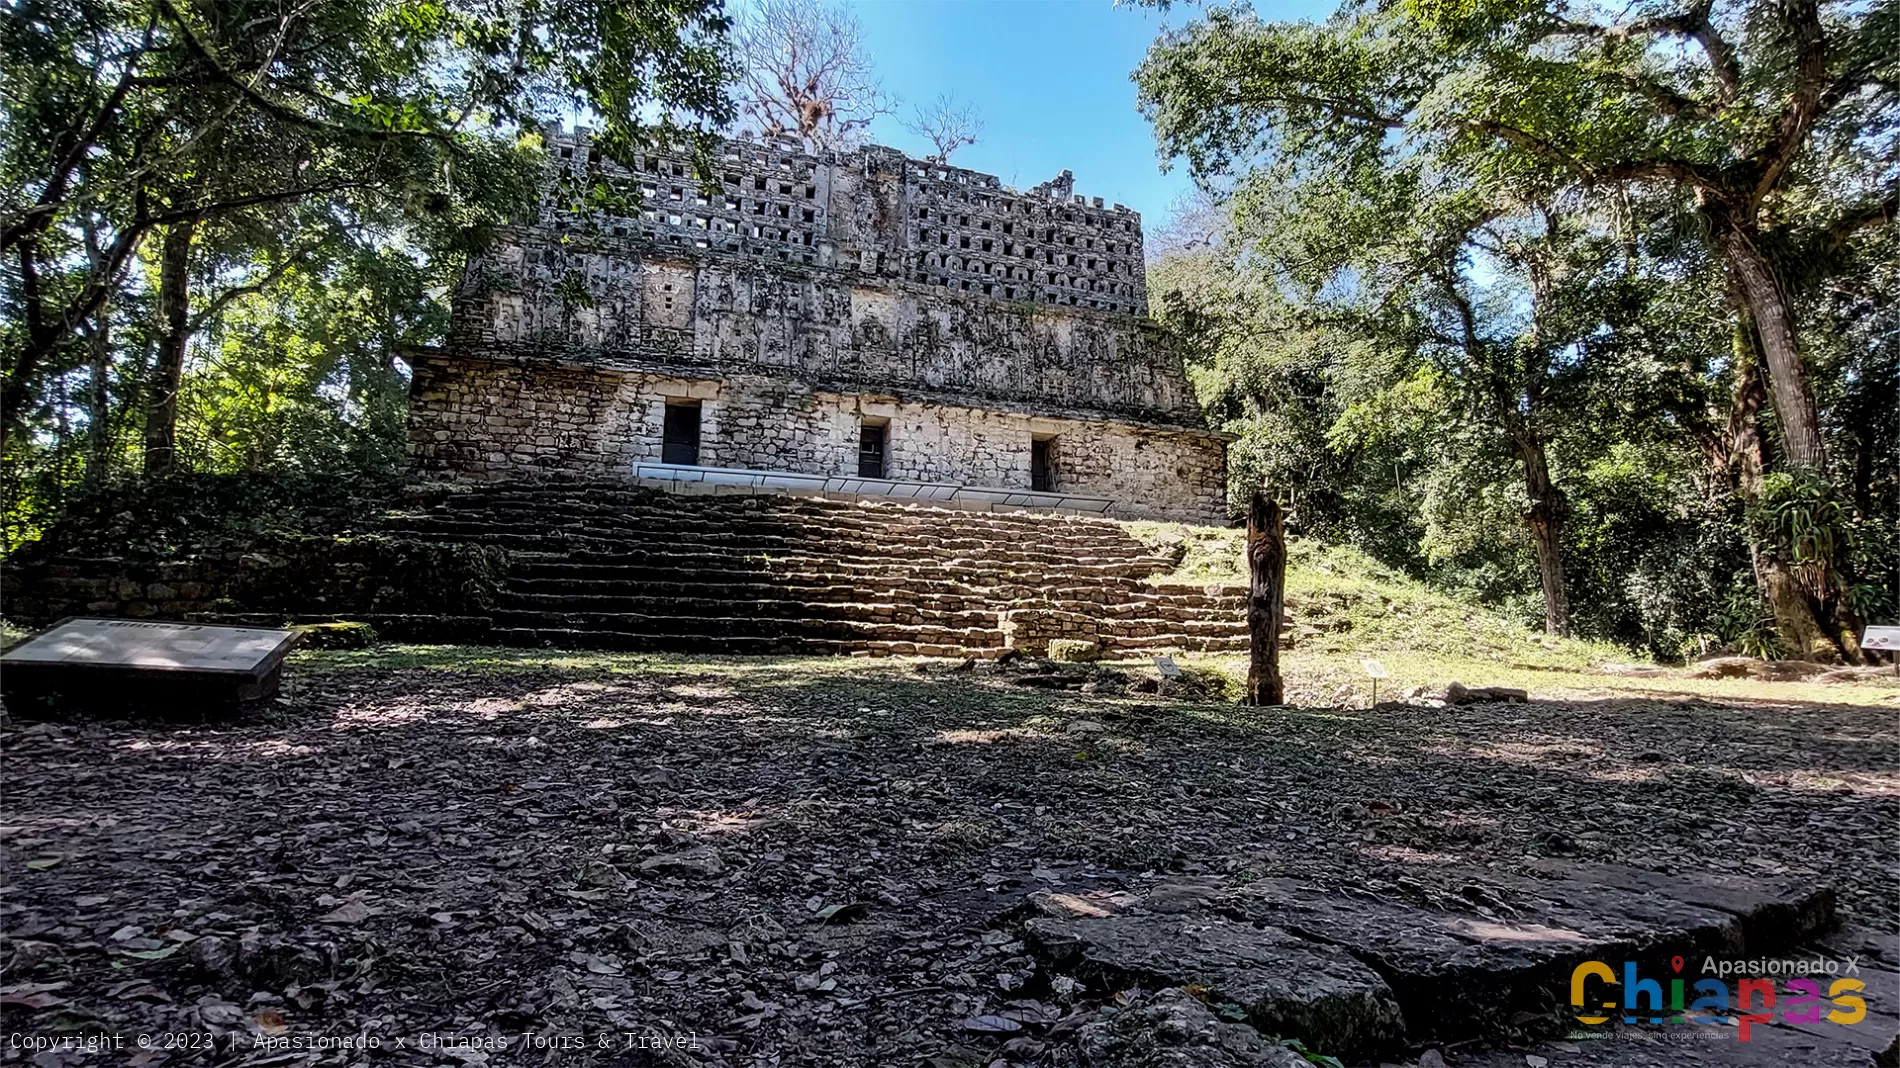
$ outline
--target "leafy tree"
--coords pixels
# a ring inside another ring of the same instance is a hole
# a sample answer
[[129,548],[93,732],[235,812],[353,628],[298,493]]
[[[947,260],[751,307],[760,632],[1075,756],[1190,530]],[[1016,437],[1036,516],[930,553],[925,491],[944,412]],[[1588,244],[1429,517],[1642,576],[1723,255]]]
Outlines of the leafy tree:
[[[1352,5],[1324,25],[1264,22],[1243,10],[1224,8],[1160,39],[1135,77],[1166,158],[1184,157],[1199,179],[1253,181],[1335,191],[1351,202],[1326,215],[1313,245],[1337,257],[1376,238],[1401,202],[1432,204],[1475,227],[1493,217],[1484,201],[1555,202],[1588,196],[1631,204],[1672,197],[1693,212],[1709,252],[1722,263],[1751,347],[1760,351],[1780,435],[1779,459],[1802,479],[1825,483],[1831,477],[1810,366],[1798,328],[1798,261],[1825,270],[1827,257],[1894,213],[1893,131],[1900,109],[1895,8],[1877,4],[1821,12],[1813,2],[1747,3],[1719,11],[1706,1],[1681,9],[1645,2],[1620,24],[1571,5],[1416,0],[1391,6]],[[1837,613],[1839,577],[1830,559],[1804,559],[1807,581],[1770,589],[1785,634],[1806,652],[1827,656],[1836,637],[1851,645],[1852,619]],[[1633,233],[1679,214],[1668,211],[1639,220],[1629,211],[1626,228]]]
[[597,142],[610,157],[654,139],[707,131],[731,118],[724,90],[726,21],[716,0],[444,0],[323,0],[289,7],[260,0],[25,0],[0,15],[0,84],[10,101],[0,131],[0,244],[11,327],[5,333],[4,427],[11,430],[42,401],[45,384],[83,356],[73,341],[124,286],[148,238],[158,237],[151,456],[160,467],[168,463],[172,401],[190,333],[194,251],[215,231],[281,231],[285,212],[321,199],[331,215],[368,202],[463,226],[520,211],[534,196],[532,146],[539,123],[590,108],[604,128]]

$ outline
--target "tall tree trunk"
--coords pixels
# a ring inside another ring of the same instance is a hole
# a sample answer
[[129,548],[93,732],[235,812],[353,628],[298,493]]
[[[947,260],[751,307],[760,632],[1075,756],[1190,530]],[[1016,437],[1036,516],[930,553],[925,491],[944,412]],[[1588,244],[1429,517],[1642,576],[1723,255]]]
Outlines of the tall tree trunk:
[[168,227],[162,244],[158,301],[158,349],[147,405],[144,439],[144,471],[148,476],[172,472],[176,463],[177,395],[182,382],[189,331],[189,257],[195,233],[195,221],[184,221]]
[[1765,362],[1787,461],[1792,470],[1827,477],[1826,455],[1814,395],[1798,345],[1792,305],[1782,285],[1750,234],[1731,218],[1718,220],[1718,233],[1725,259],[1734,278],[1735,287],[1755,328],[1754,333]]
[[1276,706],[1284,703],[1284,684],[1279,668],[1279,640],[1284,618],[1284,575],[1287,556],[1281,506],[1263,491],[1256,489],[1250,502],[1245,548],[1250,580],[1250,593],[1246,617],[1250,634],[1247,704],[1258,706]]
[[1567,507],[1563,494],[1551,478],[1544,442],[1527,427],[1517,422],[1508,430],[1521,464],[1529,505],[1525,517],[1532,537],[1546,609],[1546,633],[1568,638],[1572,633],[1570,609],[1561,555],[1560,540]]
[[91,356],[87,398],[88,432],[85,480],[89,486],[101,486],[109,477],[111,445],[110,414],[111,314],[109,304],[102,304],[97,312],[89,337]]
[[[1843,659],[1843,649],[1829,633],[1812,592],[1803,585],[1777,546],[1764,543],[1760,532],[1752,522],[1748,524],[1751,559],[1760,593],[1771,614],[1784,656],[1836,663]],[[1762,380],[1759,338],[1753,320],[1744,312],[1735,328],[1736,377],[1728,427],[1734,485],[1750,507],[1760,500],[1767,465],[1759,428],[1759,414],[1767,395]]]

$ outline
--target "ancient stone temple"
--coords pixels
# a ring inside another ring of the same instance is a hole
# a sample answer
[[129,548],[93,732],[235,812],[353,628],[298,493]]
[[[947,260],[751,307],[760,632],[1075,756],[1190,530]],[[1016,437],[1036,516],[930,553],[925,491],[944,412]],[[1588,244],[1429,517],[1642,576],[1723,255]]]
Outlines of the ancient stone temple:
[[[934,501],[974,509],[1034,508],[1218,523],[1224,516],[1224,437],[1207,429],[1168,334],[1147,318],[1139,214],[1073,193],[1071,175],[1019,192],[984,174],[917,160],[882,146],[813,156],[794,143],[725,142],[709,189],[686,159],[652,154],[637,160],[638,215],[580,217],[547,206],[535,225],[505,228],[492,250],[472,262],[456,298],[450,342],[414,358],[409,445],[419,470],[492,479],[540,471],[616,477],[674,489],[797,492]],[[586,133],[550,131],[553,163],[579,174],[593,151]]]

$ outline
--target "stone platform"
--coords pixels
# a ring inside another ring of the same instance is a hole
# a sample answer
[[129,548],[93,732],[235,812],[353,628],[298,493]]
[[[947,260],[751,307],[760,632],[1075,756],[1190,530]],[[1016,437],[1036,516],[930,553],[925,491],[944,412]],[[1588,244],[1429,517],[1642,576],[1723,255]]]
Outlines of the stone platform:
[[0,655],[0,683],[10,710],[22,716],[71,714],[193,716],[232,711],[276,694],[283,660],[300,636],[292,631],[171,622],[76,618],[64,621]]
[[1142,658],[1167,652],[1236,652],[1248,647],[1244,585],[1167,582],[1180,557],[1137,539],[1125,525],[1093,515],[968,509],[955,502],[753,493],[759,487],[696,483],[702,492],[678,495],[624,481],[542,479],[508,483],[411,485],[389,502],[366,508],[335,536],[205,544],[163,556],[47,554],[0,569],[0,588],[16,618],[34,623],[80,614],[270,627],[341,620],[369,623],[387,640],[639,651],[993,657],[1012,649],[1039,655],[1053,638],[1093,642],[1109,657]]

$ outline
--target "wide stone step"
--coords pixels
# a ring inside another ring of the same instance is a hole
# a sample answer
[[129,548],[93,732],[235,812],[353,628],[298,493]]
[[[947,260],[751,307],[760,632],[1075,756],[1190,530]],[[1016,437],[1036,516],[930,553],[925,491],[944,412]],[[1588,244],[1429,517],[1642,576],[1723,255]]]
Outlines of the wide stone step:
[[909,622],[815,616],[741,616],[649,615],[617,613],[498,611],[493,615],[497,631],[522,630],[545,630],[696,634],[714,637],[765,638],[790,635],[833,640],[872,639],[900,639],[949,646],[983,647],[1002,644],[1002,631],[976,622],[963,626],[946,625],[923,621]]
[[514,485],[442,487],[434,491],[408,494],[411,510],[521,505],[542,507],[682,509],[682,505],[706,512],[800,512],[809,514],[874,513],[919,517],[968,517],[972,520],[1002,524],[1062,524],[1076,528],[1121,529],[1112,521],[1086,515],[1007,512],[975,512],[925,501],[834,499],[805,495],[755,495],[709,494],[675,495],[644,487],[602,484],[565,487]]
[[828,638],[799,633],[775,634],[770,636],[562,628],[501,628],[493,631],[493,639],[506,645],[618,651],[695,652],[795,655],[850,655],[991,656],[1003,650],[1000,632],[991,644],[985,646],[970,636],[955,642],[934,641],[923,634],[907,638],[900,629],[882,637]]
[[1003,522],[997,517],[964,512],[933,512],[877,511],[860,508],[804,512],[762,508],[722,511],[714,504],[683,500],[662,507],[612,508],[581,508],[524,504],[509,507],[449,508],[385,513],[389,523],[511,523],[530,520],[549,525],[669,526],[684,530],[725,531],[740,529],[802,530],[835,529],[902,537],[986,536],[998,538],[1034,533],[1053,539],[1109,545],[1139,546],[1143,543],[1116,525],[1082,526],[1046,517],[1025,521]]
[[[1146,637],[1117,637],[1107,643],[1107,652],[1149,655],[1167,652],[1197,652],[1206,653],[1247,651],[1250,640],[1244,635],[1232,637],[1194,636],[1165,634]],[[1292,648],[1291,643],[1283,639],[1281,649]]]
[[742,558],[712,554],[681,553],[668,556],[631,557],[622,555],[562,561],[540,560],[518,562],[510,568],[510,579],[562,579],[585,582],[703,582],[725,584],[745,581],[803,583],[860,582],[905,583],[954,582],[965,586],[1012,587],[1033,592],[1051,586],[1110,585],[1134,592],[1140,580],[1114,569],[1082,564],[1047,568],[995,566],[976,561],[920,562],[862,562],[845,560]]
[[1002,614],[985,597],[923,592],[901,589],[872,591],[848,587],[781,589],[766,587],[714,586],[697,588],[683,587],[688,593],[663,592],[580,594],[570,593],[504,592],[496,602],[499,609],[522,611],[655,614],[746,614],[753,605],[803,605],[819,615],[852,608],[944,615],[974,614],[994,625]]
[[998,612],[980,608],[950,610],[929,606],[850,599],[822,602],[803,600],[728,600],[649,598],[565,598],[555,601],[509,599],[495,610],[495,619],[506,621],[529,616],[560,617],[576,627],[589,620],[610,622],[622,618],[754,618],[788,623],[809,620],[900,623],[914,625],[993,628],[998,624]]
[[[968,571],[930,572],[914,569],[793,572],[709,566],[698,568],[669,567],[604,570],[557,565],[517,568],[507,577],[506,590],[518,594],[716,597],[806,597],[828,601],[827,592],[855,591],[853,595],[875,598],[917,600],[940,597],[977,598],[997,608],[1045,608],[1083,612],[1095,616],[1151,616],[1165,618],[1176,612],[1190,618],[1242,618],[1244,612],[1200,606],[1177,606],[1164,599],[1124,601],[1130,587],[1092,575],[1077,579],[1035,575],[986,576]],[[1027,585],[1024,580],[1053,582],[1048,585]]]
[[494,640],[508,646],[630,652],[690,652],[759,655],[843,655],[854,651],[853,643],[821,640],[791,636],[739,636],[684,633],[646,633],[629,631],[514,628],[500,628],[492,632]]
[[540,506],[526,502],[507,508],[444,508],[421,512],[391,513],[386,521],[392,526],[449,527],[464,525],[507,525],[527,521],[543,526],[592,526],[715,532],[748,529],[788,532],[832,530],[884,537],[940,537],[981,536],[1001,540],[1034,534],[1054,541],[1140,549],[1141,543],[1115,525],[1083,526],[1045,517],[1006,523],[996,516],[962,512],[909,512],[898,510],[841,509],[797,512],[780,509],[721,510],[691,501],[661,508],[643,507],[625,509]]
[[580,548],[595,544],[638,546],[684,544],[740,551],[785,551],[820,548],[841,553],[934,555],[976,552],[1000,552],[1025,559],[1047,560],[1069,555],[1163,568],[1172,562],[1148,553],[1144,546],[1044,538],[1033,542],[973,534],[924,536],[876,530],[855,531],[817,526],[807,529],[782,529],[754,524],[733,528],[697,529],[668,525],[628,525],[623,527],[553,523],[542,517],[524,516],[515,521],[451,521],[394,523],[383,527],[383,533],[425,540],[486,539],[502,545],[532,538],[551,539]]

